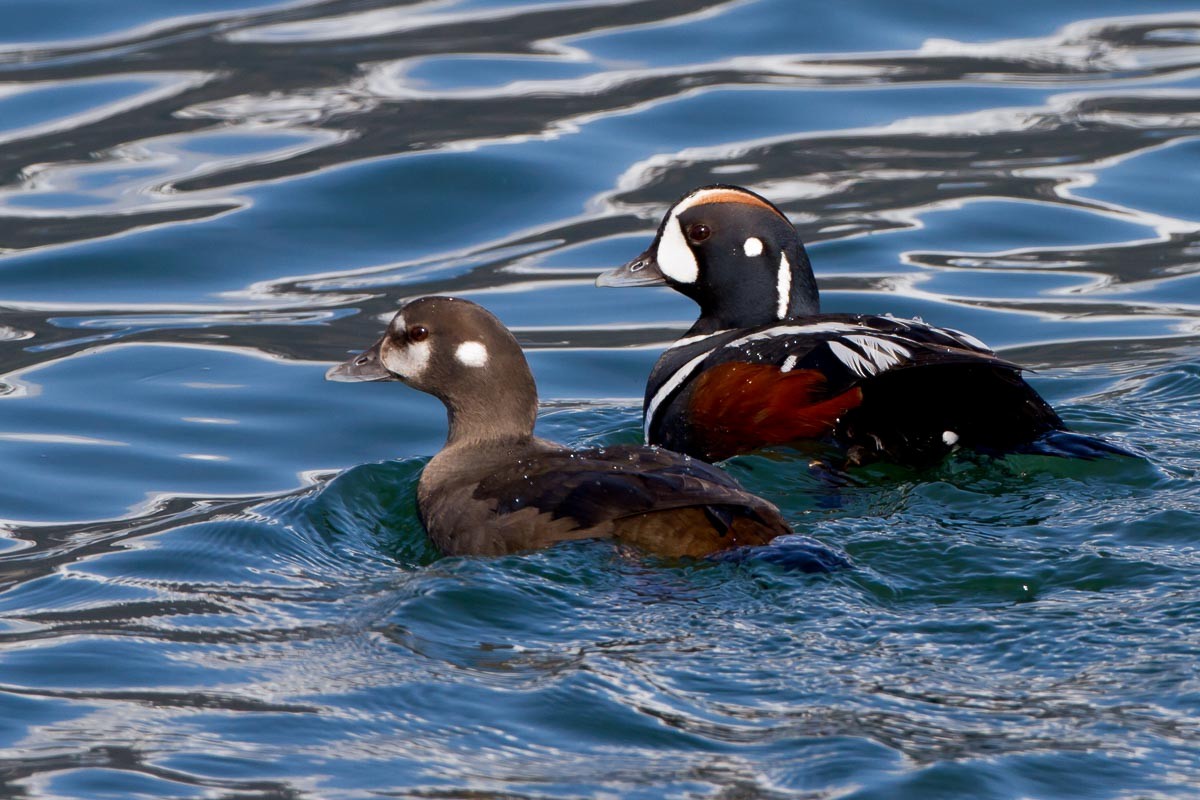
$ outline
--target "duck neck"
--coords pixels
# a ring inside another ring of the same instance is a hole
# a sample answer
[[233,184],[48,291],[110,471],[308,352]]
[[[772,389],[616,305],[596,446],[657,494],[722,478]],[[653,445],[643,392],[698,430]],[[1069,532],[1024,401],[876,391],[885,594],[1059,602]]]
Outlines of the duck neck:
[[474,445],[500,441],[522,441],[532,438],[537,411],[537,393],[533,379],[526,366],[522,374],[511,373],[505,376],[505,384],[503,388],[492,385],[476,387],[477,391],[470,391],[443,398],[448,409],[449,431],[446,444],[451,447],[468,443]]
[[706,334],[721,330],[764,326],[819,313],[819,293],[809,260],[802,244],[795,240],[770,261],[770,268],[749,272],[718,272],[691,294],[701,308],[700,317],[690,331],[690,335]]

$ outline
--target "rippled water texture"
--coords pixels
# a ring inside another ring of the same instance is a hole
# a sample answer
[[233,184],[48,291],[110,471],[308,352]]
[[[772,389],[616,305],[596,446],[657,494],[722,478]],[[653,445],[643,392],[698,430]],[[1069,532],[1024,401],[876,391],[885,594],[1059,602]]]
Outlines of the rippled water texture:
[[[1149,798],[1193,796],[1200,784],[1200,491],[1200,7],[1196,2],[663,0],[557,2],[325,0],[49,0],[0,0],[0,540],[0,797],[558,797]],[[1030,378],[1072,425],[1143,453],[1145,459],[1087,463],[1028,457],[996,461],[961,457],[925,475],[876,466],[835,482],[790,456],[737,458],[728,469],[782,506],[797,530],[849,555],[852,568],[814,576],[771,562],[669,564],[594,542],[502,559],[438,559],[415,522],[414,481],[445,432],[440,405],[399,385],[326,384],[323,369],[373,340],[398,302],[424,293],[456,293],[491,307],[528,346],[543,396],[542,433],[575,444],[638,441],[642,384],[658,352],[691,323],[694,307],[667,290],[595,290],[593,275],[641,252],[666,206],[688,188],[715,181],[745,184],[777,200],[810,243],[827,310],[906,314],[969,331],[1037,372]]]

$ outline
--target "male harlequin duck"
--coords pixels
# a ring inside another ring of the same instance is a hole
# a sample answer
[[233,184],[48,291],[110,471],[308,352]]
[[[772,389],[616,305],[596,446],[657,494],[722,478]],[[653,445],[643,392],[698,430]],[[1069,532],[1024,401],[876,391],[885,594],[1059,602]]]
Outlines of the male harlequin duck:
[[448,408],[449,434],[445,447],[426,465],[417,487],[420,519],[438,549],[448,555],[495,555],[533,549],[564,540],[614,538],[669,557],[701,556],[745,545],[758,545],[792,531],[771,503],[745,491],[726,473],[690,457],[651,446],[619,446],[593,450],[574,450],[533,436],[537,405],[536,386],[522,350],[508,330],[491,314],[473,302],[445,297],[427,297],[407,303],[395,316],[382,338],[365,352],[328,371],[327,379],[343,381],[398,380],[440,398]]
[[645,441],[712,461],[764,447],[812,439],[831,439],[844,448],[849,465],[884,459],[915,466],[931,465],[959,446],[1000,454],[1030,447],[1040,438],[1055,440],[1039,451],[1053,454],[1091,456],[1125,452],[1090,437],[1067,433],[1060,417],[1021,377],[1021,367],[999,358],[978,339],[959,331],[886,316],[819,313],[818,289],[806,252],[792,224],[775,205],[745,188],[715,184],[691,191],[669,209],[650,248],[632,262],[598,276],[599,286],[667,285],[698,303],[701,316],[687,333],[660,357],[649,378],[644,403]]

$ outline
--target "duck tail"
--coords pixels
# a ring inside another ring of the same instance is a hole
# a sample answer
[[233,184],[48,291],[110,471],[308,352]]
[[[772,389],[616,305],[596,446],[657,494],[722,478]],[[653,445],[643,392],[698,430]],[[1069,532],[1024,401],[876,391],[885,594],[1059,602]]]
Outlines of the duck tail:
[[751,561],[776,565],[786,571],[813,574],[837,572],[852,566],[849,556],[810,537],[796,534],[778,536],[765,546],[743,547],[721,551],[708,556],[712,560],[726,562],[742,563]]
[[1089,460],[1117,457],[1128,458],[1141,458],[1138,454],[1095,436],[1059,429],[1046,432],[1027,444],[1014,451],[1021,454],[1038,455]]

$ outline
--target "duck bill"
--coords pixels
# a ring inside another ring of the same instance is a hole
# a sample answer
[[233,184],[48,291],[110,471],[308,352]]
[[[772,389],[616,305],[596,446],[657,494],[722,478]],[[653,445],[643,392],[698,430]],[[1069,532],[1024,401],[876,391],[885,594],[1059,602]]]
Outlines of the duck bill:
[[666,280],[659,267],[652,250],[648,250],[635,259],[620,267],[601,273],[596,280],[596,285],[602,287],[617,287],[658,286],[666,284]]
[[382,339],[368,349],[344,362],[329,369],[325,376],[327,380],[341,382],[365,382],[391,380],[398,379],[384,367],[381,357]]

